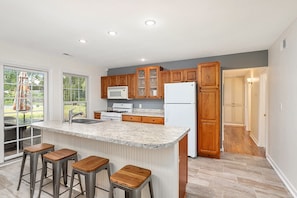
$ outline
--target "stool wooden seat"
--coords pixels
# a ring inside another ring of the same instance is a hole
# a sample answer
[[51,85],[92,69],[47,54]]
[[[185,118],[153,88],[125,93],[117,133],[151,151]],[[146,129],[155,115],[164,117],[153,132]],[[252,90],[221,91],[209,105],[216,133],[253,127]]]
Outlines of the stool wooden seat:
[[18,185],[17,190],[19,190],[22,178],[25,175],[23,174],[26,158],[28,154],[30,157],[30,197],[32,198],[34,194],[36,180],[36,176],[38,160],[39,155],[40,155],[42,160],[43,160],[43,155],[49,152],[54,151],[54,145],[46,143],[40,143],[42,144],[37,144],[32,146],[26,147],[24,148],[23,153],[23,157],[22,161],[21,168]]
[[[54,198],[58,198],[60,194],[59,192],[60,186],[61,170],[62,168],[63,173],[64,185],[67,186],[67,178],[68,160],[72,160],[77,161],[77,151],[76,151],[69,149],[65,148],[43,155],[43,164],[41,177],[39,193],[38,197],[40,197],[43,185],[43,179],[44,179],[47,167],[47,163],[52,163],[53,167],[53,196]],[[79,179],[80,181],[80,176]]]
[[110,179],[112,187],[112,191],[115,187],[125,190],[125,193],[126,197],[133,198],[140,198],[141,196],[141,191],[146,184],[149,184],[150,193],[152,198],[153,198],[153,190],[151,180],[151,171],[147,169],[131,165],[127,165],[122,168],[113,174],[111,175]]
[[[110,174],[109,159],[104,158],[96,156],[90,156],[88,157],[83,159],[79,161],[72,164],[72,171],[71,182],[70,187],[69,198],[71,198],[73,185],[74,175],[77,174],[82,174],[85,176],[86,192],[86,197],[89,198],[94,198],[95,194],[96,180],[96,173],[97,173],[102,170],[106,170],[108,175],[108,178],[110,178]],[[100,188],[101,189],[105,191],[107,191],[107,190]],[[111,193],[111,190],[108,191]],[[83,190],[82,193],[83,195]]]

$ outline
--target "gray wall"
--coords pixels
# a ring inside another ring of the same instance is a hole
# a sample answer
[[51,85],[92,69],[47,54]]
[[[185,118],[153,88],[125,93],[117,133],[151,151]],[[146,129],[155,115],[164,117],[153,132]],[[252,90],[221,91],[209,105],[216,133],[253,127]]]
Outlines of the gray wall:
[[[184,60],[175,61],[159,63],[154,63],[143,65],[133,66],[129,66],[118,68],[113,68],[108,70],[107,74],[110,75],[128,74],[136,72],[136,68],[141,67],[152,65],[159,65],[165,70],[179,69],[188,68],[196,68],[198,64],[205,62],[219,61],[221,65],[221,70],[235,69],[246,68],[259,67],[268,66],[268,50],[261,51],[249,52],[244,53],[234,54],[219,56],[200,58]],[[138,108],[139,104],[142,104],[142,108],[147,109],[163,109],[163,100],[140,100],[134,99],[136,100],[108,100],[108,106],[112,106],[113,102],[120,102],[127,103],[125,102],[133,103],[134,108]]]

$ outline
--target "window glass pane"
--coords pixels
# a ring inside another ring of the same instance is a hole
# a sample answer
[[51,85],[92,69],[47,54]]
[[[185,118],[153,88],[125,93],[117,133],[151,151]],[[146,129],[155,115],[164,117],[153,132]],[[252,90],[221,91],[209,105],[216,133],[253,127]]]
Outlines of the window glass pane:
[[80,90],[79,93],[79,101],[86,101],[86,94],[85,90]]
[[22,126],[24,127],[19,127],[19,139],[21,139],[26,138],[31,136],[31,127],[27,126]]
[[29,139],[25,140],[19,142],[19,147],[21,153],[22,151],[24,150],[22,149],[31,145],[31,140]]
[[17,143],[15,142],[11,143],[8,143],[4,144],[4,150],[5,154],[4,156],[6,157],[12,155],[17,154],[17,149],[16,151],[17,147]]
[[35,111],[37,112],[32,112],[32,123],[42,121],[44,120],[44,116],[43,111]]
[[39,129],[33,128],[33,136],[41,135],[41,130]]
[[4,132],[4,140],[5,142],[15,140],[17,139],[17,128],[13,127],[5,127]]
[[37,144],[41,143],[41,138],[39,137],[37,137],[33,139],[33,144]]
[[71,77],[67,75],[64,75],[63,78],[63,84],[64,88],[70,88],[71,86],[71,80],[70,82]]
[[86,93],[87,87],[87,77],[75,75],[68,74],[64,74],[63,77],[63,81],[64,85],[63,89],[64,109],[64,120],[68,120],[68,118],[69,110],[73,109],[74,113],[80,112],[84,112],[83,113],[86,118],[87,110],[87,91]]

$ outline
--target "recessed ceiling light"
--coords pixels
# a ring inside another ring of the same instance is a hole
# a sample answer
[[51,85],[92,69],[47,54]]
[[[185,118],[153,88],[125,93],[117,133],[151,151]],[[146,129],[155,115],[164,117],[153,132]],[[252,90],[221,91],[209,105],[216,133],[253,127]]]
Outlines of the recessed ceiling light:
[[142,63],[143,62],[147,60],[145,58],[141,58]]
[[87,41],[84,39],[80,39],[79,42],[85,44]]
[[112,36],[116,36],[117,34],[118,33],[114,31],[110,31],[109,30],[108,35]]
[[156,23],[156,21],[154,20],[146,20],[145,23],[145,25],[150,26],[157,24]]

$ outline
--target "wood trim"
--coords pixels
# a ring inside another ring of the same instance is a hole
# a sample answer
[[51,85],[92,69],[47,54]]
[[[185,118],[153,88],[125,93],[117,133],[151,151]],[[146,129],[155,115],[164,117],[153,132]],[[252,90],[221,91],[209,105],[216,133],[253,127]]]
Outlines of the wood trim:
[[179,198],[185,198],[186,196],[186,185],[188,182],[188,144],[188,135],[186,135],[179,143]]

